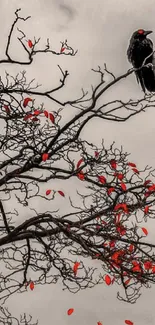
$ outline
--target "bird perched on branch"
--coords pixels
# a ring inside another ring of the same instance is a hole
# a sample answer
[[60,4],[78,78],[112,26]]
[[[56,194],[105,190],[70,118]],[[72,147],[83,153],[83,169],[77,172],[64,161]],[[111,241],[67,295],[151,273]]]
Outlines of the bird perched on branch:
[[138,83],[140,82],[143,92],[144,90],[145,93],[146,89],[151,92],[155,92],[155,56],[153,52],[153,44],[151,40],[147,38],[147,34],[148,35],[153,32],[151,31],[146,31],[142,29],[138,29],[140,30],[135,31],[132,36],[130,40],[130,43],[127,52],[128,59],[132,64],[134,68],[139,68],[143,65],[149,65],[143,67],[139,70],[135,72],[137,79]]

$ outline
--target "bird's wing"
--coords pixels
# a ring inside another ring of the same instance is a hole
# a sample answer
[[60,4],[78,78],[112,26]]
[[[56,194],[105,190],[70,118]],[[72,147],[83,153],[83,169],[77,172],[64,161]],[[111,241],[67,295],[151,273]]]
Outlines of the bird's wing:
[[132,63],[131,56],[131,47],[130,44],[127,50],[127,56],[130,63]]

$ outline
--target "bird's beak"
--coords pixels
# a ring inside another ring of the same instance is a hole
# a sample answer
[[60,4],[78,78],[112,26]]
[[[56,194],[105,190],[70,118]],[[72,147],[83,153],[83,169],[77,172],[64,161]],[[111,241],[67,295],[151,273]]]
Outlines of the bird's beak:
[[145,36],[146,36],[152,33],[152,31],[145,31]]

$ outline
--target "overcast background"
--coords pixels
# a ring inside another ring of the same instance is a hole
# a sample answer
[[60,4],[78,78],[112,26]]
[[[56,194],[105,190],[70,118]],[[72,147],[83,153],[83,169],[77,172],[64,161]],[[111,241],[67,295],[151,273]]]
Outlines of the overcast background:
[[[80,94],[81,86],[88,90],[96,80],[91,68],[103,67],[105,62],[110,70],[117,75],[123,74],[130,66],[127,60],[126,53],[128,42],[133,31],[139,28],[150,29],[154,31],[151,37],[155,45],[155,9],[153,0],[69,0],[0,0],[0,59],[3,58],[9,29],[14,19],[14,11],[21,6],[23,16],[32,15],[31,20],[18,25],[26,34],[28,39],[33,39],[34,36],[43,38],[40,44],[44,45],[47,37],[51,39],[52,49],[59,50],[61,41],[67,38],[68,42],[75,49],[79,49],[76,57],[55,56],[42,54],[36,56],[33,66],[24,67],[27,71],[29,78],[33,77],[47,89],[52,85],[56,85],[59,77],[57,63],[63,68],[69,70],[70,74],[65,90],[60,93],[61,98],[71,99]],[[125,319],[131,319],[135,325],[155,325],[155,312],[154,307],[155,285],[152,289],[143,291],[143,295],[134,306],[120,302],[116,299],[117,287],[113,286],[100,285],[74,295],[62,290],[61,285],[37,286],[34,291],[16,295],[7,302],[8,307],[17,316],[23,312],[31,313],[35,321],[38,317],[40,325],[80,325],[95,325],[99,320],[105,325],[123,325]],[[136,116],[125,123],[118,123],[95,120],[91,122],[85,131],[84,137],[94,143],[99,143],[103,137],[106,145],[110,144],[115,140],[117,146],[123,145],[125,151],[131,153],[131,160],[135,162],[141,170],[146,164],[155,167],[155,152],[154,148],[155,130],[155,115],[154,108]],[[137,84],[134,75],[125,80],[121,81],[117,87],[107,93],[110,98],[122,99],[124,95],[130,98],[139,98],[143,95],[140,88]],[[20,46],[14,37],[11,48],[14,58],[25,58]],[[2,74],[5,69],[12,73],[22,71],[21,67],[14,65],[13,67],[6,65],[3,70],[0,66]],[[69,318],[65,312],[72,307],[76,310]],[[150,227],[150,238],[154,236],[154,227]]]

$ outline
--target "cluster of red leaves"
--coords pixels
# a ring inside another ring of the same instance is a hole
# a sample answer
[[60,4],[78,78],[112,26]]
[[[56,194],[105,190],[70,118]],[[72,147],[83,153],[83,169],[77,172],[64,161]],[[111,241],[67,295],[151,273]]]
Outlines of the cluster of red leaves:
[[[24,118],[24,121],[26,121],[32,118],[33,121],[37,121],[40,120],[36,117],[39,115],[43,113],[44,113],[45,117],[50,119],[50,120],[54,125],[55,121],[55,118],[53,114],[48,112],[49,111],[44,110],[43,112],[40,110],[34,110],[34,112],[32,113],[27,113]],[[23,107],[26,108],[28,106],[29,102],[30,102],[34,101],[29,97],[28,97],[24,99],[23,103]],[[5,105],[5,109],[8,114],[10,113],[10,111],[7,105]]]

